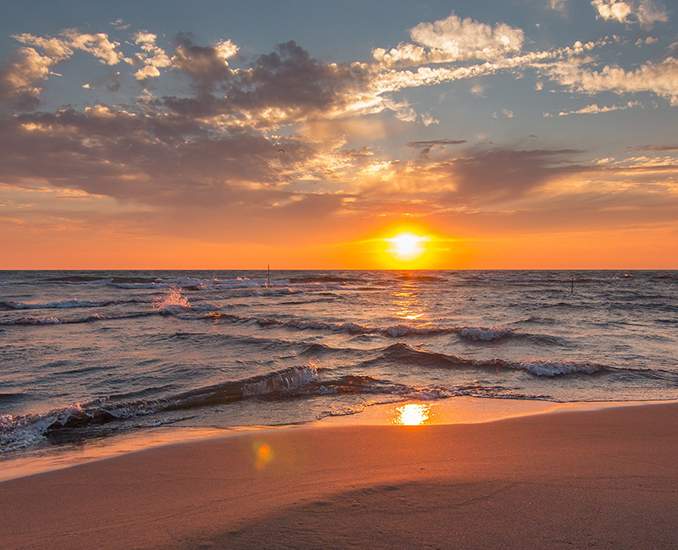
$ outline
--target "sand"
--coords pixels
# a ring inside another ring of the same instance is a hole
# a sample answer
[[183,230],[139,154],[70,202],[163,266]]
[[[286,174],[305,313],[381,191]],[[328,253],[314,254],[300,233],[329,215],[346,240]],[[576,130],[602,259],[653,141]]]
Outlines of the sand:
[[205,441],[165,446],[0,483],[0,548],[6,549],[267,548],[567,548],[660,549],[678,546],[678,404],[668,404],[539,415],[479,424],[416,426],[340,426],[270,430]]

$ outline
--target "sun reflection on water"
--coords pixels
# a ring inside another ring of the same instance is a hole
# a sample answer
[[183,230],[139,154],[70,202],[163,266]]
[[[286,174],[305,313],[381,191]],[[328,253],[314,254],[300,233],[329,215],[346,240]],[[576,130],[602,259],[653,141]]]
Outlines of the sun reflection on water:
[[418,288],[410,282],[406,282],[398,289],[391,293],[391,298],[394,304],[398,309],[394,312],[397,318],[409,321],[416,321],[425,316],[425,310],[419,298]]
[[410,426],[427,424],[431,417],[431,405],[425,404],[406,404],[395,409],[395,417],[392,424]]

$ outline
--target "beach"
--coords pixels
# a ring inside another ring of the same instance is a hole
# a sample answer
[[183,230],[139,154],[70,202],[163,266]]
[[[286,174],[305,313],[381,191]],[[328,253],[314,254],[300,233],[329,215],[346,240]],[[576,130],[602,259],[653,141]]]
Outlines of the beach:
[[302,427],[256,431],[202,441],[169,445],[0,483],[0,546],[5,549],[302,548],[675,548],[678,532],[674,514],[678,506],[678,405],[672,403],[533,415],[476,424],[447,424],[416,426],[350,426]]

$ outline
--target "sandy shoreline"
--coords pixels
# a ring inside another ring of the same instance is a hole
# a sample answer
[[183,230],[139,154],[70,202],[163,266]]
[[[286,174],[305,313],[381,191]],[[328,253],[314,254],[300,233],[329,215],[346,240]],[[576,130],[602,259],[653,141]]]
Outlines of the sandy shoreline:
[[477,424],[414,426],[352,426],[274,430],[162,447],[0,483],[0,547],[7,549],[32,548],[477,548],[580,548],[594,545],[615,548],[675,548],[678,532],[675,516],[678,499],[678,404],[662,404],[563,414],[544,414]]

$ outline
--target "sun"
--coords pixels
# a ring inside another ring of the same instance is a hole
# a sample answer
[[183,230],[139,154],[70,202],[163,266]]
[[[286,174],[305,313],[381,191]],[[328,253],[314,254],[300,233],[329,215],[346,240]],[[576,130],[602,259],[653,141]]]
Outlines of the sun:
[[402,232],[391,238],[384,239],[389,245],[387,251],[396,259],[400,261],[410,261],[420,258],[426,251],[426,243],[431,239],[408,232]]

